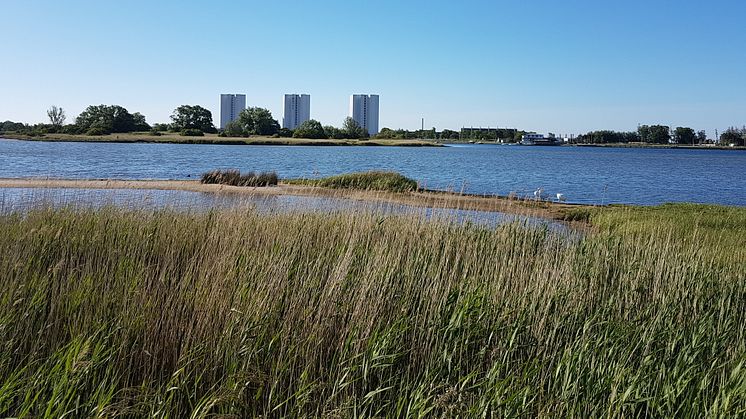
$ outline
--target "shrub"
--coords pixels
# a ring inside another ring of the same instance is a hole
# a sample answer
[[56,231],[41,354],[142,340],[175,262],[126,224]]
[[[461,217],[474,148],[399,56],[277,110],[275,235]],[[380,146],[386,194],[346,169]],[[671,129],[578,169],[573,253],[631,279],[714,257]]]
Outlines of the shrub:
[[258,173],[252,172],[241,174],[239,170],[234,169],[220,170],[220,169],[204,173],[201,177],[201,183],[206,184],[221,184],[235,186],[262,187],[267,186],[273,186],[278,184],[278,175],[274,172],[262,172]]
[[74,124],[70,124],[62,127],[61,132],[61,133],[66,134],[77,135],[83,133],[83,132],[80,127]]
[[91,136],[95,136],[106,135],[110,133],[104,128],[100,126],[94,126],[92,127],[86,131],[86,135]]
[[155,129],[153,129],[148,133],[152,136],[161,136],[162,134],[161,132]]
[[204,134],[202,130],[198,129],[182,129],[180,133],[181,136],[204,136]]

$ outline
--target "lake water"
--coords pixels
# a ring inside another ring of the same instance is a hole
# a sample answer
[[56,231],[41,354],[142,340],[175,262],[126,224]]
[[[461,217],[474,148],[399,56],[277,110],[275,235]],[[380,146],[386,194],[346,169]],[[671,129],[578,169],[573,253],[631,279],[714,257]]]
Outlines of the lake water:
[[430,220],[438,220],[451,223],[471,223],[490,227],[508,223],[518,223],[560,233],[575,237],[578,233],[563,223],[531,216],[509,214],[493,211],[478,211],[442,208],[421,208],[408,205],[328,197],[280,195],[252,195],[221,193],[206,193],[176,190],[116,189],[36,188],[0,188],[0,214],[23,213],[29,210],[43,208],[98,208],[109,206],[131,209],[146,209],[150,210],[171,209],[182,211],[204,211],[213,209],[248,210],[271,214],[291,212],[371,212],[382,215],[412,215]]
[[534,147],[487,145],[461,145],[436,148],[378,147],[237,146],[219,145],[139,144],[39,142],[0,140],[0,178],[32,177],[143,179],[195,179],[203,172],[218,168],[235,168],[245,171],[276,171],[281,178],[314,177],[369,170],[393,170],[415,179],[425,188],[462,191],[469,193],[529,196],[539,187],[550,197],[562,192],[569,202],[602,204],[623,203],[650,205],[668,202],[697,202],[745,206],[746,202],[746,151],[718,150],[552,147]]

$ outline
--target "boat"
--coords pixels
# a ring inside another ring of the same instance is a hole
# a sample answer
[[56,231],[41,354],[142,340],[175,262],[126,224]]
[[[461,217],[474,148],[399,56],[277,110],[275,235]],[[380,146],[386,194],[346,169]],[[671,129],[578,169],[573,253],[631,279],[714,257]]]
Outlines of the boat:
[[522,136],[521,145],[550,146],[557,146],[563,144],[563,140],[559,138],[552,136],[547,137],[542,134],[534,133],[527,133]]

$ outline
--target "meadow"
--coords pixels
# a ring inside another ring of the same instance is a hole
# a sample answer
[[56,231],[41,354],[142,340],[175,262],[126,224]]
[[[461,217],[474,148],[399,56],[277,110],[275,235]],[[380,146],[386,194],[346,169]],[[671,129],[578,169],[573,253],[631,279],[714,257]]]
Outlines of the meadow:
[[426,219],[416,214],[383,216],[372,212],[259,214],[251,209],[192,212],[166,210],[82,209],[39,209],[0,215],[0,416],[35,417],[379,417],[738,417],[746,414],[746,208],[670,204],[651,208],[612,207],[583,212],[590,226],[586,235],[573,236],[518,224],[489,227]]

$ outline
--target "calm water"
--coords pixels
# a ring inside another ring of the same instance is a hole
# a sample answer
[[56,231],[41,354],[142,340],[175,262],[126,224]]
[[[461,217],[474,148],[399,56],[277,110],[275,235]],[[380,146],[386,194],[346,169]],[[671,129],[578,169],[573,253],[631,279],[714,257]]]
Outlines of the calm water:
[[98,208],[109,205],[132,209],[170,209],[192,211],[202,211],[216,208],[242,210],[253,210],[263,213],[308,212],[373,212],[380,214],[414,215],[420,217],[458,223],[471,223],[489,226],[515,222],[574,236],[578,233],[570,229],[565,224],[541,218],[490,211],[478,211],[436,208],[421,208],[398,204],[371,202],[340,198],[307,196],[222,194],[172,190],[104,189],[46,188],[0,188],[0,214],[24,212],[30,209],[50,207],[65,208]]
[[427,188],[456,190],[471,193],[529,196],[538,188],[543,188],[546,194],[564,193],[569,202],[655,204],[666,202],[693,202],[746,205],[746,151],[714,150],[583,148],[577,147],[532,147],[485,145],[468,145],[437,148],[257,146],[86,143],[53,143],[0,140],[0,178],[30,177],[149,179],[185,179],[198,177],[203,172],[217,168],[234,168],[258,171],[274,170],[282,177],[315,177],[369,170],[393,170],[415,179]]

